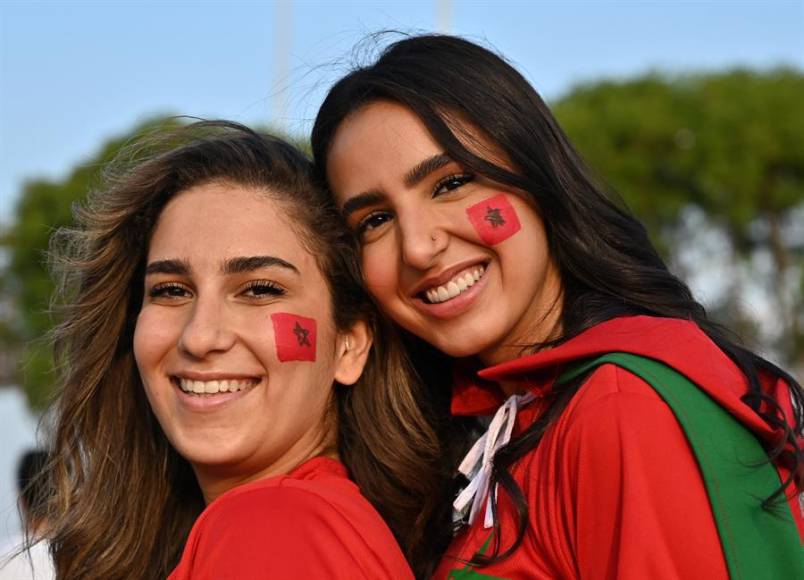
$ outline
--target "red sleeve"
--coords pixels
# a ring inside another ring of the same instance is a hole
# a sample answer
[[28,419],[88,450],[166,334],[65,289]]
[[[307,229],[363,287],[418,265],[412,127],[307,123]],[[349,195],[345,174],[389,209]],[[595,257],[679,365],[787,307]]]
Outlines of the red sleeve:
[[567,537],[579,578],[586,579],[704,578],[711,579],[728,578],[724,557],[704,483],[692,451],[673,413],[649,385],[628,372],[612,366],[603,366],[591,376],[585,397],[566,419],[564,464],[557,470],[565,474],[559,481],[571,532]]
[[[200,527],[191,535],[190,558],[187,553],[170,579],[215,580],[243,580],[269,578],[347,579],[392,577],[382,560],[382,549],[377,550],[376,539],[366,538],[333,506],[320,496],[304,489],[280,486],[234,496],[206,516]],[[395,545],[388,548],[398,551]]]

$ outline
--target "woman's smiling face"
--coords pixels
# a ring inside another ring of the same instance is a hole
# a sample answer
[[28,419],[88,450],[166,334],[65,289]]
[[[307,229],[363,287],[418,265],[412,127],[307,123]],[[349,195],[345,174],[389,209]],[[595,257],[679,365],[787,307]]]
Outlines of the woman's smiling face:
[[[327,160],[327,178],[349,223],[361,238],[363,271],[367,286],[382,308],[395,322],[449,355],[458,357],[477,355],[489,365],[518,356],[523,346],[547,339],[560,315],[561,282],[550,256],[543,223],[531,201],[463,168],[449,157],[411,110],[394,102],[380,101],[368,104],[349,116],[336,131]],[[493,145],[483,142],[484,148],[494,151]]]
[[192,187],[173,198],[159,216],[148,250],[143,302],[134,335],[134,354],[149,402],[170,443],[192,464],[207,500],[235,485],[286,471],[333,445],[334,426],[330,412],[333,381],[355,382],[363,365],[343,356],[344,336],[336,331],[331,310],[330,290],[317,263],[290,226],[282,205],[272,200],[268,193],[226,183],[212,183]]

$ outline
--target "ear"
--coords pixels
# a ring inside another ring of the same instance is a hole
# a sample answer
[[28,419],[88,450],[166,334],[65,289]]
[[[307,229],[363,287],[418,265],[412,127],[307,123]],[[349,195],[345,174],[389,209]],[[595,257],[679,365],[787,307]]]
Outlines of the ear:
[[360,319],[349,330],[339,333],[334,377],[337,382],[344,385],[353,385],[360,377],[364,369],[373,341],[372,335],[366,322]]

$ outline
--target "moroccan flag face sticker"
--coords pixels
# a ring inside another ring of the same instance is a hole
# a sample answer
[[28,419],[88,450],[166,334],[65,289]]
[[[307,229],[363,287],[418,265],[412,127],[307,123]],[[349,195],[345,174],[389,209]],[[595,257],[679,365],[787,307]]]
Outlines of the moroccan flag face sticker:
[[275,313],[270,315],[274,330],[277,356],[281,362],[294,361],[316,361],[316,323],[314,319],[287,313]]
[[500,194],[469,207],[466,211],[469,219],[483,242],[490,246],[495,245],[507,239],[520,230],[521,226],[516,212],[504,194]]

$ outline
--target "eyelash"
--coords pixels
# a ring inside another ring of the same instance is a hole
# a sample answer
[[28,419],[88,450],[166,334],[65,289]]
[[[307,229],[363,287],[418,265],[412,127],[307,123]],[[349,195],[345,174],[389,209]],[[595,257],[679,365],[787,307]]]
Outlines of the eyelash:
[[[432,195],[434,197],[445,194],[471,182],[474,180],[474,175],[467,173],[460,174],[453,174],[446,177],[437,182],[434,188]],[[446,190],[445,192],[440,191],[449,185],[453,185]]]
[[[466,173],[460,174],[453,174],[446,177],[437,182],[433,190],[432,196],[437,197],[454,190],[474,180],[474,175]],[[371,213],[361,220],[357,226],[356,233],[361,238],[370,230],[380,226],[390,218],[390,212],[384,211],[376,211]],[[378,224],[371,225],[371,219],[381,217],[387,218]],[[439,191],[445,188],[448,189],[443,192]],[[451,184],[453,187],[446,187]]]
[[255,294],[253,298],[260,298],[266,295],[275,296],[281,296],[287,293],[285,290],[275,283],[267,280],[256,280],[247,283],[243,288],[242,293],[253,291],[257,289],[265,290],[260,294]]
[[189,291],[182,285],[170,282],[171,283],[164,283],[158,284],[151,288],[148,293],[150,298],[166,297],[169,298],[181,298],[185,296],[178,296],[169,292],[177,290],[187,293]]
[[[261,298],[267,295],[272,297],[285,295],[286,291],[278,285],[273,282],[264,280],[256,280],[246,283],[239,293],[244,294],[250,292],[252,293],[251,297],[257,299]],[[185,286],[172,282],[169,282],[156,285],[149,290],[148,294],[151,299],[164,298],[173,299],[184,298],[189,291]],[[176,291],[183,293],[179,296]],[[262,290],[262,292],[255,292],[255,290]]]
[[[356,230],[357,236],[361,238],[370,230],[380,226],[390,219],[390,212],[386,211],[374,211],[362,219],[358,224]],[[377,224],[372,224],[370,223],[373,218],[378,218],[380,217],[384,217],[388,218]]]

